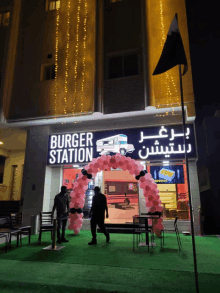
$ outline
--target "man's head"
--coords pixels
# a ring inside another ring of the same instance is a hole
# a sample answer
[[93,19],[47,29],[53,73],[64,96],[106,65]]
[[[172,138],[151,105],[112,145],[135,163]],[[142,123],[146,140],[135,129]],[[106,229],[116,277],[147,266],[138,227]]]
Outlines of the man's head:
[[95,190],[95,194],[99,194],[100,192],[100,187],[96,186],[95,185],[94,192]]
[[67,189],[67,187],[66,186],[62,186],[61,189],[61,193],[65,193]]

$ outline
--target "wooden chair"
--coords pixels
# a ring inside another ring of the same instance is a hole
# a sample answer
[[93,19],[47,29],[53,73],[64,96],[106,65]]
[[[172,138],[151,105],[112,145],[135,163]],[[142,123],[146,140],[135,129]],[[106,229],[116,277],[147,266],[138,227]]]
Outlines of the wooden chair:
[[0,232],[8,235],[8,247],[11,248],[11,239],[12,235],[18,236],[17,237],[17,248],[19,243],[20,229],[14,228],[12,227],[12,223],[10,214],[6,217],[0,217]]
[[178,217],[177,215],[174,221],[174,228],[172,229],[164,229],[160,232],[162,232],[161,237],[162,235],[161,240],[161,248],[162,246],[162,242],[164,246],[164,232],[175,232],[176,234],[178,244],[179,248],[179,250],[181,250],[181,246],[182,246],[180,237],[177,224]]
[[52,212],[40,212],[40,217],[39,222],[40,220],[39,232],[39,236],[38,240],[40,244],[41,242],[41,236],[42,232],[49,231],[51,232],[51,238],[52,240],[53,232],[53,227],[52,216]]
[[21,213],[11,214],[12,228],[15,229],[19,229],[20,231],[20,243],[22,246],[21,237],[22,239],[22,235],[28,235],[29,237],[29,243],[30,245],[31,235],[31,226],[22,226],[22,213],[20,212]]

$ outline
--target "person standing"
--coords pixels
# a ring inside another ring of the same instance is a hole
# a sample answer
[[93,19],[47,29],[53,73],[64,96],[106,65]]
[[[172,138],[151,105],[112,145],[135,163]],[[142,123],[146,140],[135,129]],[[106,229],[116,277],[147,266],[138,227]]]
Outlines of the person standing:
[[109,234],[106,229],[104,224],[105,214],[105,210],[106,212],[106,218],[109,218],[108,211],[106,196],[100,192],[100,189],[97,185],[94,189],[95,193],[94,197],[93,195],[92,206],[89,215],[91,218],[91,225],[92,241],[87,244],[92,245],[97,244],[96,235],[96,230],[97,224],[106,237],[106,240],[107,244],[110,240],[110,238]]
[[[62,186],[61,188],[61,192],[55,196],[53,209],[52,210],[52,217],[53,217],[55,209],[57,210],[57,243],[68,242],[69,242],[65,237],[65,231],[68,217],[69,209],[69,197],[66,191],[67,190],[66,186]],[[60,229],[62,229],[62,237],[60,234]]]

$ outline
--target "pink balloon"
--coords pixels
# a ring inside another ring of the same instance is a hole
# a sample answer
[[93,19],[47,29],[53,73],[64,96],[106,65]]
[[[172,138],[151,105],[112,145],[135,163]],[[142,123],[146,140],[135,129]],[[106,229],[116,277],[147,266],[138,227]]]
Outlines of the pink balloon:
[[159,224],[162,224],[163,220],[163,218],[159,218],[158,221]]
[[152,203],[153,202],[149,201],[144,205],[147,207],[152,207]]
[[78,235],[80,231],[79,229],[74,229],[74,234]]
[[75,213],[71,215],[72,217],[72,219],[77,219],[78,218],[78,214],[76,213]]
[[134,171],[134,175],[137,176],[139,175],[139,172],[136,168]]
[[90,167],[87,171],[88,174],[92,174],[93,169]]
[[144,189],[147,193],[148,192],[151,190],[151,187],[148,185],[146,185]]
[[144,192],[144,197],[146,197],[146,200],[149,198],[150,194],[149,192]]
[[152,213],[156,212],[156,209],[153,205],[150,209],[151,214]]
[[161,233],[161,230],[157,228],[155,228],[155,231],[154,231],[157,237],[160,237]]
[[156,228],[160,229],[161,231],[163,229],[163,225],[160,223],[159,222],[156,226]]
[[163,211],[163,207],[162,206],[158,206],[157,209],[157,211],[162,212]]
[[97,170],[99,167],[99,163],[97,161],[94,165],[94,166]]
[[147,179],[151,179],[152,178],[150,173],[146,173],[148,174],[145,174],[145,178]]
[[146,186],[146,181],[145,177],[140,177],[139,181],[145,183]]
[[149,201],[153,201],[153,196],[151,194],[148,198]]
[[159,202],[155,200],[154,199],[153,204],[154,206],[158,206]]

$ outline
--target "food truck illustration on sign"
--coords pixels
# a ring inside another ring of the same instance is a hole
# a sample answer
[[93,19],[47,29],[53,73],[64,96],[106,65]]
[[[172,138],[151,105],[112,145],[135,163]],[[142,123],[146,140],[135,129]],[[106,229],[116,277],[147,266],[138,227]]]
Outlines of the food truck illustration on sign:
[[97,140],[96,144],[97,148],[97,152],[101,155],[109,153],[119,153],[122,155],[126,155],[126,153],[132,153],[135,149],[133,144],[128,144],[127,142],[128,138],[126,135],[122,134],[120,134],[113,136],[104,138],[99,140]]

